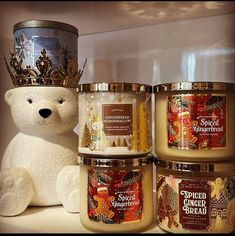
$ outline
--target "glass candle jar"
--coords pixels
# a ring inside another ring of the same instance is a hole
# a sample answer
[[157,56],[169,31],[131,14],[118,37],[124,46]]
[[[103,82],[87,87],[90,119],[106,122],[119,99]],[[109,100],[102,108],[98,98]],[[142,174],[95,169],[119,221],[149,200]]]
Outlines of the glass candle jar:
[[157,196],[157,217],[158,225],[163,229],[169,232],[176,233],[225,233],[232,232],[235,228],[235,162],[225,162],[203,163],[175,162],[159,159],[155,162],[156,166],[156,176],[157,180],[156,184]]
[[26,68],[26,66],[30,66],[32,68],[37,70],[36,62],[41,54],[41,50],[44,48],[48,57],[52,62],[52,68],[55,68],[59,66],[65,69],[67,65],[71,60],[77,63],[78,32],[77,28],[71,25],[65,23],[53,21],[41,20],[30,20],[26,21],[20,22],[14,25],[14,37],[15,41],[14,43],[16,54],[16,56],[22,59],[22,68]]
[[78,152],[84,154],[107,155],[110,157],[115,156],[121,156],[143,154],[151,152],[151,97],[152,87],[144,84],[120,83],[93,83],[91,84],[82,84],[78,86],[79,122],[79,139]]
[[181,82],[183,83],[164,84],[155,86],[155,124],[156,154],[169,160],[184,161],[221,161],[235,157],[235,121],[235,108],[234,104],[235,98],[235,84],[228,83],[198,82]]
[[82,225],[88,229],[95,232],[128,232],[141,231],[147,228],[152,223],[153,215],[153,201],[152,197],[153,187],[153,172],[152,163],[153,159],[151,155],[141,156],[143,157],[124,159],[125,158],[105,159],[88,156],[80,156],[80,194],[81,198],[80,211],[80,217]]

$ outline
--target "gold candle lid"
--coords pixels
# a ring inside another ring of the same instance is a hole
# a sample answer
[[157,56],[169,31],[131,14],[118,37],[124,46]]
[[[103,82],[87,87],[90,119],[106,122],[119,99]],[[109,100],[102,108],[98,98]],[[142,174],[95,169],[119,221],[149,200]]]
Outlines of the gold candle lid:
[[135,83],[115,83],[97,82],[99,83],[94,83],[82,84],[78,85],[77,92],[110,92],[108,91],[117,92],[125,92],[129,91],[138,92],[145,92],[152,93],[152,87],[151,85]]
[[66,23],[54,21],[42,20],[26,20],[28,21],[23,21],[15,24],[13,28],[13,32],[14,32],[20,29],[27,28],[53,28],[62,30],[71,32],[77,35],[78,37],[78,29],[74,26]]
[[137,156],[131,158],[129,157],[126,158],[122,157],[109,158],[108,156],[105,158],[92,155],[89,156],[87,155],[78,154],[78,155],[80,159],[80,164],[83,165],[91,166],[96,167],[134,167],[141,166],[145,165],[150,164],[153,162],[153,155],[149,154],[144,156],[135,157]]
[[174,91],[189,90],[199,91],[204,90],[230,90],[235,91],[235,84],[233,83],[215,82],[179,82],[175,83],[169,83],[161,84],[154,86],[154,91],[155,93],[160,92]]
[[166,169],[178,171],[195,172],[224,172],[230,174],[235,174],[235,161],[231,161],[211,162],[202,163],[186,162],[181,162],[164,160],[159,158],[154,158],[154,164],[158,167]]

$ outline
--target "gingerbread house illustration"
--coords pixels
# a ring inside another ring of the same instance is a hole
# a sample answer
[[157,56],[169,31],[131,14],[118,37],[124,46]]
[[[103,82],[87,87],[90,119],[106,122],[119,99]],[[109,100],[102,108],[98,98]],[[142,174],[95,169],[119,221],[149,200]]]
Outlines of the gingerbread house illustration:
[[211,205],[211,217],[212,219],[216,219],[217,216],[221,217],[222,219],[226,219],[227,215],[227,209],[228,201],[225,195],[223,194],[221,194],[221,197],[217,200],[216,198],[212,200]]

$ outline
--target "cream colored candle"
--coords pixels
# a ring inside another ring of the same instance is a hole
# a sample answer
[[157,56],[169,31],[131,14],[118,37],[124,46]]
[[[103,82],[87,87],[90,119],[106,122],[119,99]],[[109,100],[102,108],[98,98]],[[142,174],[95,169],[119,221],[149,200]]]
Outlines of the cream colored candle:
[[166,231],[174,233],[228,233],[235,230],[235,162],[218,162],[203,164],[180,162],[171,162],[160,159],[156,162],[157,184],[156,182],[157,196],[157,221],[159,226]]
[[152,86],[142,84],[120,83],[94,83],[92,84],[82,84],[78,86],[79,119],[79,143],[78,147],[79,153],[86,154],[115,156],[119,155],[128,155],[145,154],[151,152],[151,96]]
[[223,83],[196,82],[192,83],[188,82],[181,83],[165,84],[155,86],[155,107],[156,123],[155,121],[156,154],[170,160],[187,161],[217,161],[234,158],[235,154],[235,92],[235,84]]
[[141,157],[128,159],[121,158],[109,159],[104,159],[95,157],[81,156],[80,159],[80,192],[81,196],[80,201],[80,217],[82,225],[88,229],[95,232],[136,232],[144,230],[151,225],[153,217],[153,186],[152,157],[151,155]]

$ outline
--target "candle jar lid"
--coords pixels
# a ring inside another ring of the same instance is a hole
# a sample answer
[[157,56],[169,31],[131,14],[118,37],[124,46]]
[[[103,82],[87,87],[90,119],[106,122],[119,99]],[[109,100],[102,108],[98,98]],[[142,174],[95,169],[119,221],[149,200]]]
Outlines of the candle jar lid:
[[103,158],[95,156],[91,156],[83,155],[79,154],[80,158],[80,164],[85,165],[96,167],[132,167],[143,166],[149,164],[151,164],[153,161],[153,156],[150,154],[133,158],[115,158]]
[[176,83],[171,83],[161,84],[154,86],[154,91],[155,93],[160,92],[174,91],[191,90],[195,91],[210,90],[228,90],[235,91],[235,84],[231,83],[217,82],[180,82]]
[[227,162],[229,161],[216,162],[200,163],[184,162],[180,162],[164,160],[158,158],[154,158],[154,163],[157,167],[161,167],[161,168],[173,170],[177,171],[194,172],[222,172],[235,173],[235,162],[233,161]]
[[71,32],[77,35],[78,37],[78,29],[72,25],[65,23],[55,21],[41,20],[26,20],[28,21],[23,21],[18,23],[14,25],[13,32],[14,32],[20,29],[27,28],[54,28],[62,30]]
[[130,91],[137,92],[145,92],[152,93],[152,87],[151,85],[135,83],[113,83],[97,82],[99,83],[94,83],[82,84],[78,85],[77,90],[77,92],[132,92]]

